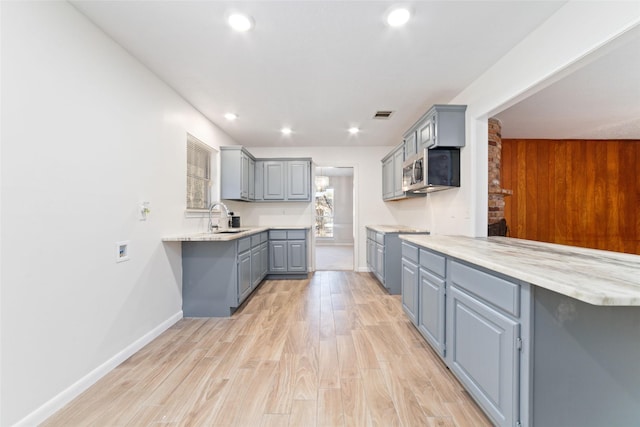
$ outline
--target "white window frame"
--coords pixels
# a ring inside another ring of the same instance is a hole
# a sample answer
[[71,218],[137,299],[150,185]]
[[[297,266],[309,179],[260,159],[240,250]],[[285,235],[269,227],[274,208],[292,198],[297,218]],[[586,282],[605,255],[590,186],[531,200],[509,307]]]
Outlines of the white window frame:
[[[187,212],[200,212],[207,211],[211,204],[212,198],[211,189],[213,184],[214,170],[214,165],[212,160],[215,150],[198,139],[191,134],[187,134],[186,189],[185,203]],[[192,194],[199,190],[203,190],[202,196]],[[195,161],[195,167],[190,167],[192,161]],[[194,203],[194,199],[203,201],[200,203]],[[198,163],[202,166],[203,162],[205,167],[198,167]]]

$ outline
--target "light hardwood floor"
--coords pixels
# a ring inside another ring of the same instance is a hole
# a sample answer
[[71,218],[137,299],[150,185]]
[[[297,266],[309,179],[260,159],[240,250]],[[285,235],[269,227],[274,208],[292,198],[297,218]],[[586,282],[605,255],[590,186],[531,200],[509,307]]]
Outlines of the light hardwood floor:
[[309,280],[266,281],[231,318],[183,319],[126,361],[45,422],[44,426],[265,426],[492,426],[453,376],[427,345],[403,313],[399,296],[389,296],[368,274],[324,271],[315,273]]

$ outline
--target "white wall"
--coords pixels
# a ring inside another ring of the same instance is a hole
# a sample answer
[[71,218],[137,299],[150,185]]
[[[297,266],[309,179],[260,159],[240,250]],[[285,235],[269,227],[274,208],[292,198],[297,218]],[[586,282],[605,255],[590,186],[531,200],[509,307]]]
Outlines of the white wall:
[[[2,294],[1,307],[2,426],[10,426],[29,415],[24,424],[33,425],[87,384],[83,380],[100,376],[98,370],[126,353],[136,341],[157,333],[181,316],[181,273],[180,244],[163,244],[160,237],[183,231],[204,231],[205,221],[184,219],[187,131],[211,146],[231,145],[235,142],[206,119],[66,2],[2,2],[2,50],[1,265]],[[131,261],[115,264],[115,242],[130,239]],[[151,213],[147,222],[138,221],[136,209],[139,200],[151,201]]]

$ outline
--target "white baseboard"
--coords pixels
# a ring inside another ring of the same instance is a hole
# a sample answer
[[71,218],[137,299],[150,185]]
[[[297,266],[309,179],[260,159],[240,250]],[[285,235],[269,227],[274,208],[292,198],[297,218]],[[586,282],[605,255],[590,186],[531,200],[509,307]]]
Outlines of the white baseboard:
[[360,267],[356,270],[357,272],[366,273],[371,272],[369,268],[367,267]]
[[128,346],[98,367],[41,406],[14,425],[16,427],[21,427],[34,426],[43,422],[52,415],[95,383],[104,376],[161,334],[178,321],[183,318],[183,312],[179,311],[178,313],[174,314],[137,340]]

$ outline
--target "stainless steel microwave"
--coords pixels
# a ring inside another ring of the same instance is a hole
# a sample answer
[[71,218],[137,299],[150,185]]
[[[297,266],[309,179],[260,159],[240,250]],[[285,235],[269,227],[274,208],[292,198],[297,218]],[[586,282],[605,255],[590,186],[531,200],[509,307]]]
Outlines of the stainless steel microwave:
[[437,148],[433,149],[425,149],[413,156],[405,160],[403,164],[403,191],[415,193],[425,193],[438,191],[460,186],[460,152],[458,148]]

